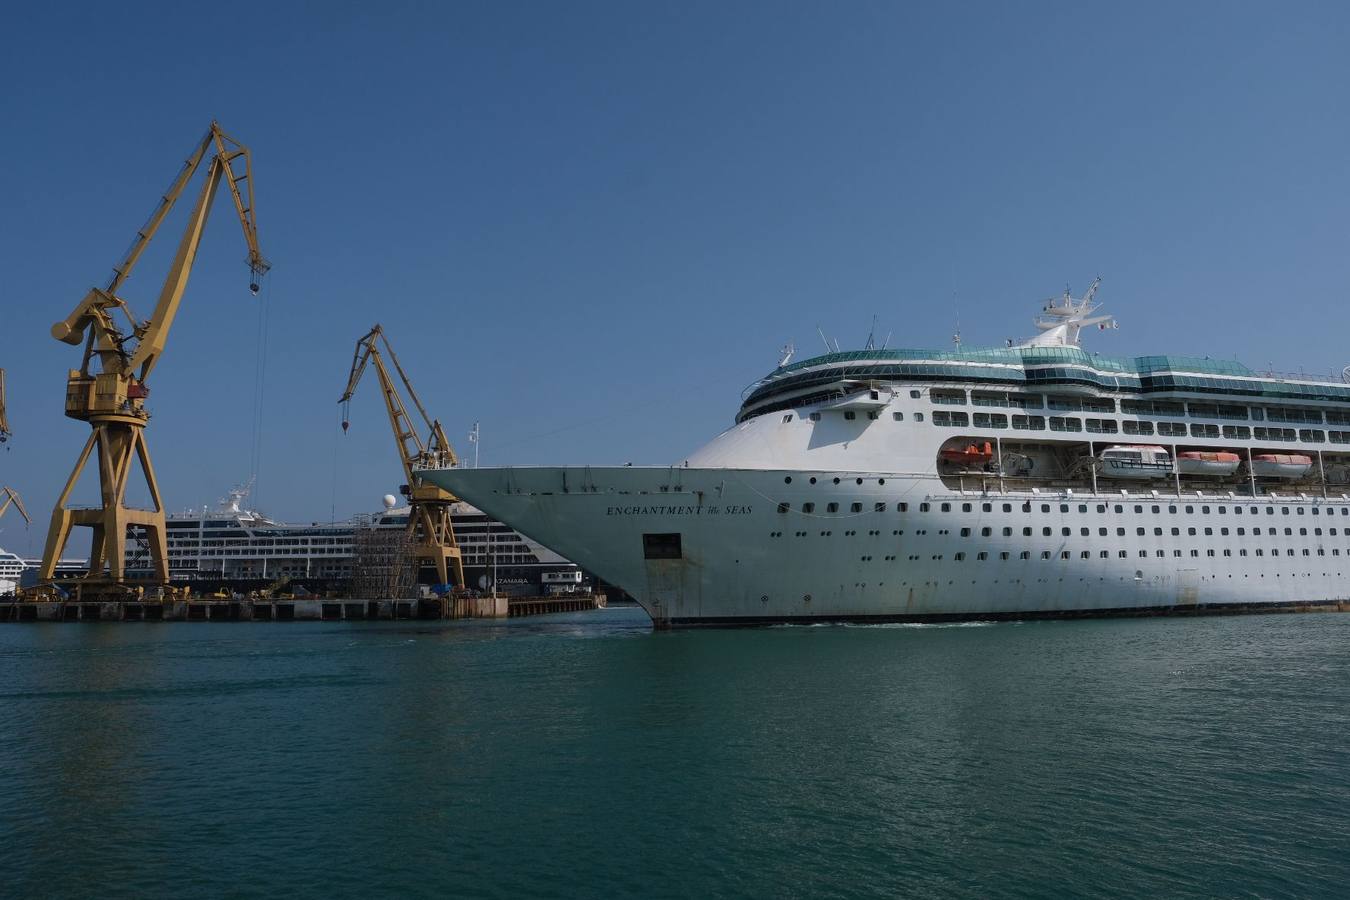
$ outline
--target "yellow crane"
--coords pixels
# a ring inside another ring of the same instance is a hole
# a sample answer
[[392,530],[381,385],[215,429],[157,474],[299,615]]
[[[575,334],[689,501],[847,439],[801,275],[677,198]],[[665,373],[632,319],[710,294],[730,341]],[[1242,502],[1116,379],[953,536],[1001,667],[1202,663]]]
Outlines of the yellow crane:
[[[464,587],[461,553],[454,535],[450,506],[458,500],[453,494],[435,485],[422,482],[417,471],[421,466],[452,467],[459,462],[439,421],[430,419],[380,325],[376,324],[369,332],[357,341],[347,386],[339,401],[344,406],[343,431],[348,430],[350,401],[368,364],[373,361],[404,471],[406,481],[402,489],[411,504],[408,527],[413,558],[420,563],[426,561],[435,566],[439,584]],[[426,442],[420,437],[385,363],[386,354],[429,433]]]
[[[165,515],[143,431],[150,416],[144,405],[149,390],[146,382],[164,349],[183,296],[217,190],[222,181],[229,187],[248,248],[252,293],[257,294],[260,280],[270,267],[258,246],[249,150],[212,122],[118,265],[106,289],[94,287],[67,318],[51,326],[54,338],[72,345],[85,344],[82,365],[68,374],[64,414],[90,423],[92,431],[53,510],[39,578],[50,582],[75,526],[90,527],[93,533],[88,572],[80,586],[83,591],[124,589],[123,558],[128,529],[137,528],[149,551],[156,583],[167,584],[169,579],[165,537]],[[178,198],[209,153],[206,176],[150,318],[140,322],[118,293]],[[95,448],[97,453],[101,503],[93,508],[71,509],[68,500]],[[154,509],[131,509],[124,504],[133,461],[140,462]],[[119,326],[118,312],[127,322],[128,331]]]

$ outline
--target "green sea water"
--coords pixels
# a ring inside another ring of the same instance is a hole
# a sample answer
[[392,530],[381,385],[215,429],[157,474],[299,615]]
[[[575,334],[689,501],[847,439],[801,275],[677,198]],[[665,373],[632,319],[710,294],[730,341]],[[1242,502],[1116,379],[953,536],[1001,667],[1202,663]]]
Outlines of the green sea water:
[[1350,889],[1350,614],[917,626],[803,627],[653,633],[640,609],[627,608],[501,623],[53,624],[0,626],[0,895],[18,897],[736,897],[1347,897]]

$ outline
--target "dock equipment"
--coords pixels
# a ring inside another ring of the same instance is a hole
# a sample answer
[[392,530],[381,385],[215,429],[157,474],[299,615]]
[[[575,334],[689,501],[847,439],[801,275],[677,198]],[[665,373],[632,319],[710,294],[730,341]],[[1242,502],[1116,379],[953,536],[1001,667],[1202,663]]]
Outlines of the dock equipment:
[[[72,345],[85,344],[81,367],[68,375],[64,414],[90,423],[92,430],[53,511],[39,576],[41,582],[50,582],[75,526],[89,527],[93,531],[88,572],[76,585],[85,595],[127,591],[124,575],[124,543],[130,531],[145,544],[154,570],[152,584],[167,585],[169,580],[165,533],[165,515],[144,435],[149,414],[144,405],[149,392],[147,380],[158,361],[180,305],[218,187],[223,180],[229,188],[247,245],[251,292],[258,294],[260,280],[270,267],[258,248],[250,151],[212,122],[118,265],[106,288],[93,288],[68,317],[52,326],[54,338]],[[119,292],[180,195],[209,153],[206,176],[150,318],[139,321]],[[73,509],[67,503],[94,448],[97,448],[101,504],[90,509]],[[138,460],[144,475],[153,509],[133,509],[125,506],[126,491],[133,464]],[[124,331],[115,315],[119,310],[130,326]]]
[[[439,421],[430,418],[401,365],[381,326],[377,324],[357,341],[347,386],[339,401],[343,408],[342,431],[348,430],[350,401],[368,364],[373,361],[381,386],[386,408],[404,472],[405,482],[401,489],[410,502],[408,529],[411,558],[418,563],[426,561],[435,566],[439,584],[462,588],[464,581],[461,553],[454,535],[450,507],[459,499],[442,488],[422,481],[417,470],[422,467],[444,468],[458,465],[458,459]],[[384,360],[386,355],[396,370],[408,397],[418,412],[429,434],[425,441],[420,437]]]

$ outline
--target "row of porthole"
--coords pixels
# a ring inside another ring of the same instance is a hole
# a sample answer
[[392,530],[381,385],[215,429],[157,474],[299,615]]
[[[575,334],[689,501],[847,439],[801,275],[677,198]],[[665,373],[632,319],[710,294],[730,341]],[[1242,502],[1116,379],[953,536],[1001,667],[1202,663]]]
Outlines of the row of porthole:
[[[793,477],[789,475],[784,477],[784,481],[787,485],[793,483]],[[841,484],[841,478],[837,476],[832,478],[832,483],[836,485]],[[817,484],[818,480],[814,475],[808,478],[810,484]],[[857,485],[862,485],[864,482],[864,478],[858,477],[854,479]],[[885,478],[878,478],[877,483],[882,486],[886,483]]]
[[[1326,506],[1326,516],[1334,516],[1339,507],[1341,516],[1350,516],[1350,506]],[[1281,515],[1289,515],[1292,508],[1297,515],[1305,515],[1304,506],[1289,507],[1281,505]],[[953,503],[943,502],[938,505],[941,512],[953,512]],[[975,512],[972,502],[961,503],[961,513]],[[1033,504],[1028,500],[1021,504],[1021,513],[1033,512]],[[1134,514],[1144,514],[1146,504],[1132,504]],[[1099,514],[1108,513],[1108,504],[1095,504],[1095,511]],[[1162,504],[1149,504],[1150,513],[1157,514],[1162,512]],[[1071,513],[1071,504],[1059,503],[1059,513]],[[981,512],[994,512],[993,503],[981,503]],[[1052,504],[1040,503],[1040,512],[1049,514],[1052,510]],[[1179,507],[1175,504],[1167,504],[1167,514],[1178,514]],[[1003,513],[1013,513],[1013,503],[1001,503]],[[1113,511],[1118,514],[1125,513],[1125,504],[1114,504]],[[1260,505],[1247,505],[1251,515],[1259,515]],[[1243,504],[1233,504],[1233,515],[1242,515]],[[930,512],[931,503],[919,503],[919,512]],[[1089,513],[1088,504],[1077,504],[1077,513]],[[1200,514],[1211,514],[1211,505],[1200,505]],[[1185,514],[1195,514],[1195,505],[1184,505]],[[1228,505],[1218,505],[1217,514],[1227,514]],[[1311,506],[1311,515],[1320,515],[1323,507]],[[1268,504],[1265,509],[1267,515],[1274,515],[1276,507]]]

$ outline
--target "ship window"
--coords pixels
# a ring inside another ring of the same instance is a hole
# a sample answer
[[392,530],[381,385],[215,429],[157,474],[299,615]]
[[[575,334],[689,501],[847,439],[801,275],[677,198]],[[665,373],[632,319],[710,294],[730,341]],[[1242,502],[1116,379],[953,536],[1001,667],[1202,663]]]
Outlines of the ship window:
[[920,504],[919,509],[920,512],[928,512],[930,509],[930,504],[926,502]]
[[907,512],[908,506],[906,502],[897,503],[897,512]]
[[807,502],[802,504],[802,512],[807,514],[814,513],[815,504],[812,502]]
[[1155,535],[1161,536],[1163,533],[1163,529],[1160,527],[1156,527],[1153,529]]
[[965,557],[965,552],[958,552],[954,554],[954,561],[964,561]]
[[1262,531],[1260,527],[1254,527],[1252,530],[1253,535],[1258,536],[1262,535]]
[[[1108,529],[1104,527],[1098,528],[1099,536],[1108,536]],[[1084,531],[1086,532],[1086,528]]]
[[1127,558],[1127,551],[1122,549],[1118,551],[1118,558]]
[[792,420],[792,414],[788,414],[783,416],[783,423],[790,423]]
[[1304,513],[1304,508],[1300,507],[1299,507],[1297,508],[1296,509],[1296,514],[1301,515],[1305,514]]
[[852,513],[862,513],[862,503],[858,502],[852,503],[850,508]]
[[1050,512],[1050,504],[1041,504],[1041,512],[1046,513]]
[[1053,532],[1052,533],[1052,528],[1048,527],[1043,527],[1043,536],[1051,536]]
[[1198,550],[1194,549],[1193,549],[1191,550],[1190,551],[1190,556],[1193,557],[1198,557]]
[[1023,560],[1030,560],[1030,551],[1020,551],[1019,558]]
[[921,392],[918,390],[910,390],[910,398],[917,399],[921,397]]
[[1100,514],[1102,513],[1106,513],[1107,509],[1106,505],[1102,504],[1098,504],[1096,507],[1096,512]]
[[1047,560],[1051,558],[1051,553],[1048,549],[1041,552],[1041,560]]
[[973,508],[971,503],[962,503],[962,512],[972,512]]
[[1124,527],[1117,527],[1116,532],[1117,536],[1123,536],[1127,533]]
[[1012,511],[1011,504],[1005,502],[1002,506],[1002,512],[1008,513]]
[[1034,530],[1029,526],[1023,526],[1023,536],[1031,536]]
[[1188,535],[1194,536],[1198,533],[1195,527],[1190,527],[1187,529]]
[[1159,549],[1155,551],[1155,556],[1160,558],[1165,557],[1165,550]]
[[844,416],[845,420],[853,420],[857,417],[854,411],[845,411]]
[[1182,555],[1182,551],[1178,549],[1173,551],[1173,556],[1176,557],[1181,557]]
[[1136,514],[1144,512],[1142,505],[1134,505],[1134,511]]
[[988,527],[983,527],[981,530],[981,536],[987,537],[992,535],[992,528]]
[[1281,514],[1284,515],[1289,515],[1289,507],[1281,507]]
[[1061,532],[1063,536],[1070,536],[1072,532],[1070,528],[1064,527]]
[[941,503],[940,510],[942,512],[951,512],[951,504],[947,502]]
[[839,508],[838,502],[831,502],[827,504],[826,513],[837,513]]
[[893,420],[898,422],[899,421],[903,421],[904,416],[903,412],[893,412]]
[[1180,536],[1180,530],[1177,526],[1170,529],[1173,536]]
[[1257,548],[1255,551],[1255,555],[1258,556],[1263,556],[1264,552],[1262,548]]
[[1002,532],[1003,536],[1012,536],[1012,527],[1003,527]]
[[1284,530],[1285,535],[1290,536],[1292,535],[1292,528],[1286,527]]
[[643,533],[643,539],[644,559],[682,559],[681,533]]
[[789,503],[785,502],[780,502],[777,507],[777,512],[781,514],[787,513],[790,507]]
[[[1137,554],[1141,557],[1147,557],[1148,553],[1147,550],[1140,550]],[[1140,573],[1137,573],[1137,578]]]
[[921,422],[924,420],[924,416],[922,412],[915,412],[914,415],[914,420],[917,422]]
[[880,513],[886,511],[886,503],[882,502],[879,502],[874,504],[874,511]]
[[992,512],[992,503],[983,503],[981,507],[983,512]]
[[1062,551],[1060,556],[1061,560],[1069,560],[1071,555],[1069,551]]
[[[1161,510],[1160,506],[1154,504],[1151,508],[1151,512],[1154,514],[1159,514]],[[1171,511],[1175,512],[1175,507],[1173,507]]]
[[1060,504],[1060,512],[1065,513],[1069,512],[1069,504]]
[[1137,527],[1137,535],[1142,536],[1146,534],[1146,529],[1143,527]]
[[1010,553],[1007,551],[1001,551],[999,555],[999,560],[1006,561],[1010,559]]
[[[1185,510],[1188,515],[1194,513],[1194,507],[1190,505],[1185,506]],[[1177,509],[1174,505],[1169,507],[1169,513],[1176,513]]]
[[869,411],[868,416],[869,420],[877,420],[879,417],[879,413],[876,411]]

